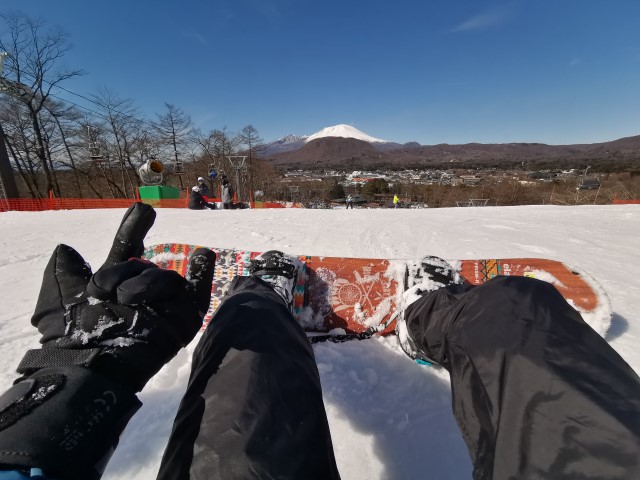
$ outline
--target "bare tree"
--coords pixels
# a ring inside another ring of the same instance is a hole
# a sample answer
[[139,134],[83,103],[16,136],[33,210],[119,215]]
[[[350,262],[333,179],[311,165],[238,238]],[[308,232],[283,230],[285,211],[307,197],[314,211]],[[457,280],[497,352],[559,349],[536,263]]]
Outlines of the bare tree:
[[5,78],[17,88],[12,94],[25,106],[31,123],[35,155],[45,176],[47,191],[53,190],[55,194],[60,195],[60,189],[51,170],[51,159],[47,155],[48,147],[45,142],[46,134],[43,130],[41,113],[53,90],[61,85],[65,80],[81,75],[83,71],[69,69],[60,65],[60,61],[71,47],[64,32],[58,28],[45,29],[44,21],[33,19],[21,13],[9,13],[0,15],[7,29],[7,35],[0,38],[0,49],[9,53],[5,61]]
[[[189,115],[183,112],[180,108],[165,102],[166,112],[162,115],[158,114],[154,127],[160,143],[163,147],[167,147],[171,150],[171,155],[176,163],[180,162],[183,155],[187,152],[188,148],[187,144],[193,136],[193,123]],[[180,187],[184,188],[181,175],[180,178]]]
[[80,169],[76,161],[82,143],[83,119],[83,115],[76,109],[61,102],[53,102],[51,101],[46,104],[45,108],[57,127],[61,144],[65,152],[58,156],[58,161],[65,169],[71,169],[78,197],[83,199],[82,186],[80,179]]
[[22,180],[33,198],[41,198],[46,195],[46,191],[42,192],[39,177],[42,169],[35,156],[35,146],[33,139],[31,124],[25,105],[12,97],[1,97],[0,102],[0,121],[5,127],[5,139],[7,147]]
[[260,149],[263,143],[263,139],[260,136],[257,129],[251,125],[246,125],[242,130],[238,137],[242,145],[244,145],[247,147],[249,155],[250,162],[255,156]]
[[252,125],[247,125],[242,130],[238,137],[241,143],[247,147],[248,151],[248,158],[249,188],[253,193],[253,182],[254,172],[253,163],[254,155],[260,148],[263,143],[263,139],[259,135],[258,130]]
[[212,160],[215,169],[219,171],[230,171],[231,166],[228,162],[227,157],[236,153],[241,141],[237,136],[230,134],[227,130],[227,126],[220,130],[217,129],[204,136],[200,135],[197,140],[202,149],[202,153]]
[[[100,166],[104,178],[107,182],[114,198],[121,197],[134,196],[134,190],[139,184],[139,179],[137,175],[134,160],[140,159],[153,154],[148,151],[154,149],[150,145],[152,135],[145,129],[146,123],[140,116],[132,101],[128,99],[121,99],[108,89],[104,88],[93,96],[95,102],[98,106],[98,112],[100,117],[96,119],[96,129],[108,159],[105,166]],[[146,152],[141,150],[147,148]]]

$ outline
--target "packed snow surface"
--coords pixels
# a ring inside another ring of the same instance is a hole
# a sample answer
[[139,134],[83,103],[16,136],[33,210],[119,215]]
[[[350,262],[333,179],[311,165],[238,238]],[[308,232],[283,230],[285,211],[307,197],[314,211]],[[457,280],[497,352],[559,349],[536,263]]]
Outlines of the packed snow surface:
[[345,124],[341,124],[331,127],[327,127],[312,135],[306,138],[305,142],[309,142],[318,138],[331,137],[353,138],[359,140],[371,143],[389,143],[388,141],[375,138],[366,134],[354,127]]
[[[159,210],[157,221],[147,238],[147,244],[177,242],[254,250],[280,249],[288,253],[320,255],[417,259],[426,254],[452,259],[471,258],[544,257],[559,260],[593,274],[609,294],[614,314],[606,339],[635,370],[640,372],[640,278],[635,274],[640,271],[640,205],[571,207],[545,206],[404,210],[312,210],[290,209],[219,211]],[[412,363],[399,349],[394,337],[338,344],[325,343],[314,346],[339,469],[344,480],[407,479],[421,478],[470,479],[471,465],[452,413],[448,374]],[[6,389],[16,377],[15,368],[27,349],[38,347],[39,334],[30,324],[45,264],[57,243],[71,244],[96,269],[105,258],[124,211],[115,209],[41,212],[0,212],[0,388]],[[179,354],[140,392],[144,405],[127,427],[103,479],[154,479],[190,369],[190,356],[198,338]]]

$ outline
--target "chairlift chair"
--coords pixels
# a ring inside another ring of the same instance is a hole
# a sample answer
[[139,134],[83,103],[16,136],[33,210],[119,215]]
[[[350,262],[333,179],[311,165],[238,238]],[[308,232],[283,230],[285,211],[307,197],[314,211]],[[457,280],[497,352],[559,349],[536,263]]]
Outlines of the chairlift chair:
[[97,163],[105,162],[105,158],[101,151],[100,145],[97,141],[97,135],[92,132],[92,127],[89,125],[87,125],[87,134],[89,141],[89,155],[91,160]]
[[99,161],[104,160],[104,155],[102,155],[100,147],[98,143],[94,142],[90,144],[89,148],[89,152],[91,160],[95,161]]

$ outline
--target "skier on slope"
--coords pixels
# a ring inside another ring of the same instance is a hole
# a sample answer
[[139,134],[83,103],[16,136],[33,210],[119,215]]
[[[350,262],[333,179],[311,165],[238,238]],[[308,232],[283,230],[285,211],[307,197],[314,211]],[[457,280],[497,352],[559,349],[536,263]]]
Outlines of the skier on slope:
[[[523,277],[499,277],[475,289],[463,285],[447,263],[431,257],[416,267],[426,282],[411,287],[416,299],[397,327],[401,346],[413,358],[438,363],[450,372],[454,410],[473,463],[475,479],[541,478],[620,479],[640,478],[640,379],[603,339],[590,329],[551,284]],[[95,274],[75,250],[59,244],[45,270],[42,286],[32,321],[42,335],[42,348],[28,351],[17,369],[21,376],[0,400],[0,480],[33,478],[98,479],[124,427],[141,404],[134,394],[197,333],[208,304],[216,254],[204,248],[194,251],[186,278],[137,259],[143,249],[143,239],[156,217],[153,208],[138,203],[127,211],[105,263]],[[309,340],[290,312],[298,263],[274,250],[256,259],[250,277],[237,277],[196,347],[187,391],[182,399],[157,478],[228,479],[339,479],[323,402],[318,372]]]

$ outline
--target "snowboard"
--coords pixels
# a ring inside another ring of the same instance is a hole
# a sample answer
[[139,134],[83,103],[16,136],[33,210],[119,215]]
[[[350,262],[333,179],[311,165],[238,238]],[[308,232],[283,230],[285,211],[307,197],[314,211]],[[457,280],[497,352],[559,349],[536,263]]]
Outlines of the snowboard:
[[[383,335],[394,331],[396,317],[401,309],[409,260],[335,257],[300,255],[303,266],[299,272],[295,287],[293,313],[299,323],[309,332],[333,332],[339,334],[358,334],[374,330]],[[467,283],[479,285],[498,275],[527,276],[552,283],[570,304],[581,313],[586,322],[593,326],[604,336],[612,314],[608,298],[602,287],[587,273],[554,260],[537,258],[511,258],[507,259],[477,259],[447,260]],[[237,276],[249,276],[250,261],[262,252],[207,247],[214,251],[217,257],[211,295],[212,300],[204,321],[204,328],[226,295],[232,280]],[[148,247],[142,257],[164,268],[186,275],[191,253],[201,246],[184,244],[159,244]]]

